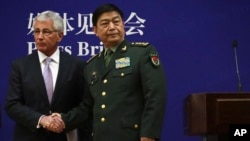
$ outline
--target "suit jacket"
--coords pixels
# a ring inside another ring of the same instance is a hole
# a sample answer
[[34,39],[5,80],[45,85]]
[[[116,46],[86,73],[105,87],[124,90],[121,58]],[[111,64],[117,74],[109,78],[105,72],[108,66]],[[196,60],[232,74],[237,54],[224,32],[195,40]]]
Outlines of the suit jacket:
[[162,65],[160,63],[157,52],[153,46],[147,43],[131,43],[125,40],[118,46],[118,47],[111,60],[107,68],[104,65],[104,53],[102,52],[94,57],[89,61],[85,70],[85,75],[88,86],[89,87],[90,95],[86,97],[80,107],[76,108],[63,117],[68,128],[76,126],[85,119],[87,119],[86,113],[91,114],[91,110],[93,110],[94,123],[93,132],[93,137],[94,141],[139,141],[140,137],[149,137],[159,139],[161,135],[161,130],[163,123],[166,99],[166,81]]
[[[50,132],[45,129],[41,128],[36,128],[39,119],[41,115],[47,115],[53,112],[65,113],[74,107],[78,106],[82,100],[83,96],[85,90],[83,86],[84,85],[83,74],[84,62],[77,58],[62,52],[60,52],[60,60],[58,74],[51,104],[49,103],[39,61],[38,53],[36,52],[32,54],[22,58],[16,60],[12,62],[10,75],[8,92],[6,100],[6,111],[10,118],[12,118],[16,123],[14,131],[13,141],[46,141],[50,138],[57,141],[64,141],[67,134],[63,133],[58,134]],[[91,128],[91,124],[87,122],[89,124],[80,131],[85,133],[80,134],[88,139],[83,141],[87,141],[91,139]]]

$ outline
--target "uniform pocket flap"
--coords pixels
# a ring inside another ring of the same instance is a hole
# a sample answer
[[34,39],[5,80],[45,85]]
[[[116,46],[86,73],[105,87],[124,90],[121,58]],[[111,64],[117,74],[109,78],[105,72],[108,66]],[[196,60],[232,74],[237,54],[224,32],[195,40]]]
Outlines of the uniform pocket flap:
[[121,121],[121,125],[122,127],[131,128],[137,129],[140,128],[140,124],[139,120],[131,119],[122,119]]
[[113,76],[121,76],[122,77],[132,73],[132,67],[125,67],[127,68],[116,69],[113,74]]

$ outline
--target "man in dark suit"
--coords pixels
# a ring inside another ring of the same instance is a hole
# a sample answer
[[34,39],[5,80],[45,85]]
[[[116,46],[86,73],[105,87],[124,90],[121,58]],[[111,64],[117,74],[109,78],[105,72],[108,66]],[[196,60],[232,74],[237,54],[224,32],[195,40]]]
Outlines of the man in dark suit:
[[[124,38],[125,34],[124,28],[123,15],[122,11],[116,6],[112,4],[103,4],[94,11],[92,20],[94,26],[93,30],[103,43],[105,48],[104,50],[89,60],[85,69],[85,78],[89,87],[90,95],[87,94],[80,106],[65,114],[61,114],[61,117],[65,123],[67,129],[75,128],[86,119],[93,114],[94,118],[93,135],[93,141],[153,141],[160,140],[161,130],[162,129],[166,103],[166,82],[164,72],[157,53],[154,47],[148,43],[142,42],[131,43]],[[51,128],[56,129],[56,125],[53,125]],[[60,114],[54,114],[59,118]]]
[[[46,128],[54,119],[50,116],[52,112],[64,113],[77,106],[82,100],[85,89],[84,86],[83,70],[84,66],[84,61],[63,52],[59,51],[58,44],[62,40],[64,27],[63,20],[58,13],[51,11],[46,11],[34,18],[33,28],[33,32],[36,45],[38,51],[27,56],[16,60],[12,62],[8,91],[5,108],[7,113],[15,122],[13,141],[91,141],[92,135],[91,137],[92,129],[91,131],[92,122],[86,121],[81,129],[77,130],[73,130],[69,132],[56,133],[48,131]],[[44,61],[48,58],[52,59],[48,65],[49,71],[46,70],[51,76],[51,81],[44,81],[48,79],[43,77],[45,65]],[[53,88],[49,92],[48,88]],[[77,136],[77,132],[82,134],[78,135]],[[51,93],[51,96],[46,94]],[[52,84],[49,86],[46,84]]]

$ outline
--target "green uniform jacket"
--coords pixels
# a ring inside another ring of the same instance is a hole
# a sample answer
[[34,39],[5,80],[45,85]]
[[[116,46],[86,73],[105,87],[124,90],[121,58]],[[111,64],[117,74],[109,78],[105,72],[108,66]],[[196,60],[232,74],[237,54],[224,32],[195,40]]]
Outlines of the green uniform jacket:
[[85,99],[81,106],[66,115],[63,116],[67,127],[73,128],[82,122],[87,118],[86,113],[93,114],[93,135],[94,141],[139,141],[140,137],[149,137],[159,139],[161,135],[161,131],[163,124],[166,102],[166,83],[163,68],[159,61],[157,53],[152,45],[145,43],[131,43],[125,40],[118,46],[118,47],[111,60],[108,67],[105,67],[104,62],[104,50],[89,60],[85,72],[85,76],[90,92],[89,97]]

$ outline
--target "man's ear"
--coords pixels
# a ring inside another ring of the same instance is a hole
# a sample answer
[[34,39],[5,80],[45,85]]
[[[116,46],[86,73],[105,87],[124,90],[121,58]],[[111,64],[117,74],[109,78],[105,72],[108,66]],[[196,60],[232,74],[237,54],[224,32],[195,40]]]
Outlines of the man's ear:
[[60,42],[64,36],[63,32],[58,32],[57,37],[58,35],[58,42]]
[[98,36],[97,29],[96,25],[95,27],[94,25],[92,29],[93,31],[96,35],[97,36]]

